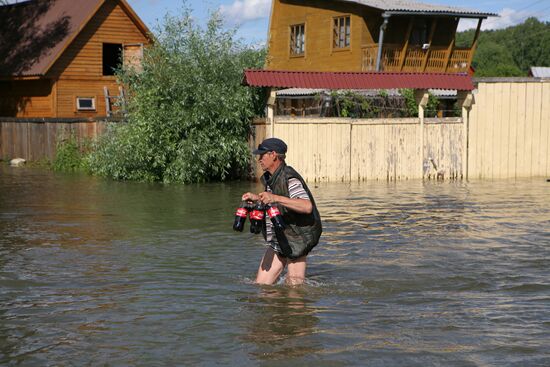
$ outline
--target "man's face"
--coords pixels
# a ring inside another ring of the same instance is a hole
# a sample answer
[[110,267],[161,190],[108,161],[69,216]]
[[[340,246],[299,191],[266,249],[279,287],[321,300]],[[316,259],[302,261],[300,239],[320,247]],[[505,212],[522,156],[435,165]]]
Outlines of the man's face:
[[278,162],[277,157],[275,152],[271,151],[272,152],[267,152],[258,156],[258,160],[262,169],[262,170],[271,172],[272,173],[274,172]]

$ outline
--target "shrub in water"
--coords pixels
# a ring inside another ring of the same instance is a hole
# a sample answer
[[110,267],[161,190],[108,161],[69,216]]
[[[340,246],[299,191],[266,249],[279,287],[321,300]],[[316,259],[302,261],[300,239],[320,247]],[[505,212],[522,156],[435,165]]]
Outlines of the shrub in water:
[[262,95],[259,91],[241,85],[243,69],[251,67],[262,67],[266,51],[258,51],[244,46],[234,38],[236,32],[223,30],[221,19],[214,13],[204,29],[195,24],[188,9],[184,11],[181,17],[166,16],[162,28],[157,33],[155,43],[145,51],[142,71],[138,72],[133,69],[121,70],[118,75],[128,90],[129,97],[127,123],[111,126],[107,133],[100,139],[90,159],[91,168],[94,173],[118,179],[173,182],[197,182],[235,178],[246,172],[250,155],[247,142],[251,119],[260,112],[263,106]]

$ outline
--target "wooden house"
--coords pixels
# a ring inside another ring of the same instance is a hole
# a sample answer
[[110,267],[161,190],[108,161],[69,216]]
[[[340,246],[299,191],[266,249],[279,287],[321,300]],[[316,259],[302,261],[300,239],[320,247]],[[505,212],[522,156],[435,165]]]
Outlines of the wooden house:
[[[270,21],[268,41],[269,51],[266,69],[273,70],[308,71],[371,71],[460,73],[469,71],[473,55],[477,42],[482,20],[497,15],[468,9],[419,3],[413,1],[391,0],[273,0]],[[470,47],[456,47],[455,42],[455,35],[460,18],[471,18],[478,19],[477,31]]]
[[122,62],[126,66],[139,67],[144,47],[151,42],[150,33],[147,28],[125,0],[33,0],[0,7],[0,55],[0,117],[45,118],[94,118],[108,116],[113,101],[110,96],[120,94],[114,71]]

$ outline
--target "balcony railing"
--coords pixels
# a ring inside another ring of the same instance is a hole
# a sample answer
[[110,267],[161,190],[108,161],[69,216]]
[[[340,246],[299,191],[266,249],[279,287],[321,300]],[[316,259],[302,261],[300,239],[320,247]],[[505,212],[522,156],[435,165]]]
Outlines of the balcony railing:
[[[468,48],[451,48],[432,46],[427,49],[423,49],[418,46],[413,46],[405,47],[404,45],[390,44],[384,44],[382,49],[381,66],[381,71],[423,72],[461,73],[468,72],[471,60],[472,53],[472,49]],[[362,66],[362,71],[375,71],[378,52],[378,44],[371,44],[362,46],[363,61]]]

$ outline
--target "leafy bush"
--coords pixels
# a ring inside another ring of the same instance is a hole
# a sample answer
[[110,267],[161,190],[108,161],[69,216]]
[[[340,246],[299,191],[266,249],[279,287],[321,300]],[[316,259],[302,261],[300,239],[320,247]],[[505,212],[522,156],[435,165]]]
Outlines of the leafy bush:
[[71,134],[67,137],[59,136],[57,140],[56,149],[56,155],[51,167],[57,171],[62,171],[71,172],[84,170],[88,170],[87,157],[87,151],[89,150],[90,142],[79,143],[74,135]]
[[241,85],[243,69],[262,66],[265,58],[265,51],[251,49],[235,39],[235,30],[223,30],[219,14],[213,14],[204,29],[196,25],[188,8],[184,9],[181,17],[166,16],[162,28],[157,31],[155,44],[145,50],[142,72],[132,69],[120,70],[118,75],[129,92],[127,123],[111,126],[107,133],[99,140],[90,159],[91,168],[94,173],[116,179],[189,183],[236,178],[246,172],[250,155],[247,143],[251,119],[262,112],[264,96],[261,92]]

